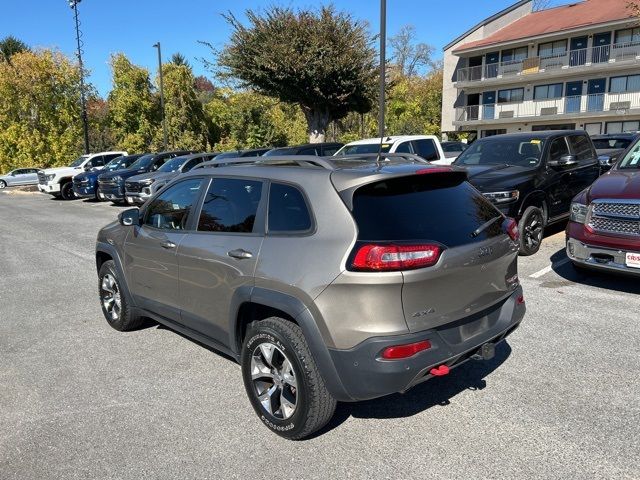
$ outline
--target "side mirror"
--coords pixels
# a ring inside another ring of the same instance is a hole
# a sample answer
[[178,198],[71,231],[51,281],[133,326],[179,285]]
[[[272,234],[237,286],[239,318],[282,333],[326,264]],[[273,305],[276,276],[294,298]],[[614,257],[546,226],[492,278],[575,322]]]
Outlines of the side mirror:
[[552,168],[561,168],[575,165],[578,163],[575,155],[565,155],[556,160],[549,160],[547,163],[548,166]]
[[121,212],[118,216],[119,223],[124,226],[140,225],[140,213],[138,208],[132,208]]

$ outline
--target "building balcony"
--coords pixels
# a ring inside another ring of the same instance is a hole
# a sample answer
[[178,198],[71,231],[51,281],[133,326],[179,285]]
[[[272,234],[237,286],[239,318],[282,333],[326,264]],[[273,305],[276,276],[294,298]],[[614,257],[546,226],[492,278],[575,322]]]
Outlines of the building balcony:
[[633,113],[640,114],[640,92],[631,92],[627,93],[610,93],[562,97],[554,99],[532,100],[516,103],[507,103],[467,106],[457,108],[454,124],[460,126],[467,126],[491,123],[498,124],[512,123],[516,120],[521,121],[540,121],[587,117],[596,117],[622,115]]
[[570,51],[559,55],[532,57],[521,60],[502,62],[458,69],[455,84],[457,88],[506,83],[521,80],[531,81],[538,78],[543,79],[564,76],[570,72],[573,73],[607,71],[617,67],[626,68],[640,64],[640,42],[606,45],[584,49]]

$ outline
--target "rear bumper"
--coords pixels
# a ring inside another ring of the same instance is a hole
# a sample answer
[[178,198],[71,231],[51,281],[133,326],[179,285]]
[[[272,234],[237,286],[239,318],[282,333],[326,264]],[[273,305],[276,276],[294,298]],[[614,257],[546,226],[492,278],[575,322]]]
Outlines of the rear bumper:
[[124,189],[123,185],[108,185],[100,184],[100,199],[106,200],[117,201],[121,202],[125,200]]
[[55,195],[60,193],[60,184],[58,183],[48,183],[44,184],[40,183],[38,185],[38,189],[40,192],[47,193]]
[[[349,350],[329,349],[332,360],[347,394],[354,400],[365,400],[405,391],[416,385],[433,377],[429,370],[442,365],[454,368],[469,360],[486,343],[495,344],[503,340],[518,327],[526,311],[525,305],[517,300],[523,293],[519,286],[507,299],[496,306],[471,317],[430,330],[412,334],[384,337],[374,337]],[[381,353],[386,347],[423,341],[427,340],[432,344],[430,348],[404,360],[385,360],[381,358]]]

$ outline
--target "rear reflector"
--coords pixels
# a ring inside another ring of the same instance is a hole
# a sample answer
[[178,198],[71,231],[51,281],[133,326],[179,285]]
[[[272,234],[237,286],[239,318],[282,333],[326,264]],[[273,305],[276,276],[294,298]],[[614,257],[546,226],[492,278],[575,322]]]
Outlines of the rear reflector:
[[513,219],[509,218],[506,223],[505,229],[510,238],[516,243],[519,239],[520,235],[517,222]]
[[353,261],[352,266],[355,270],[376,271],[394,271],[421,268],[435,265],[440,257],[441,251],[441,246],[431,244],[419,245],[384,245],[368,244],[362,246],[358,249]]
[[427,340],[423,341],[410,344],[391,346],[384,349],[382,353],[382,358],[392,360],[408,358],[420,352],[431,348],[431,343]]
[[519,304],[520,305],[525,303],[525,300],[523,295],[521,295],[517,297],[517,304]]
[[430,370],[430,374],[434,376],[443,376],[449,374],[450,370],[448,366],[446,365],[441,365],[437,368],[433,368]]

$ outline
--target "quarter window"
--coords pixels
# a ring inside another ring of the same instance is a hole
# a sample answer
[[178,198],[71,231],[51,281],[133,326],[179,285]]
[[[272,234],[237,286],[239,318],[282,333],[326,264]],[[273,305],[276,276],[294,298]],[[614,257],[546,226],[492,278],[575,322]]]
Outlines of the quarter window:
[[275,233],[282,232],[304,232],[310,230],[312,225],[311,218],[307,205],[301,192],[295,187],[288,185],[273,183],[270,188],[268,216],[268,220],[269,232]]
[[498,90],[498,103],[522,102],[524,98],[524,88],[518,88],[514,89]]
[[252,233],[254,229],[256,216],[262,193],[262,182],[253,180],[220,178],[214,178],[205,197],[197,227],[198,231],[233,233]]
[[144,224],[155,228],[169,230],[183,230],[186,228],[189,214],[193,207],[194,203],[197,199],[202,185],[203,179],[196,178],[183,181],[172,186],[162,193],[150,203],[146,210]]
[[534,100],[551,99],[558,98],[562,97],[563,86],[562,82],[557,84],[544,85],[536,86],[534,89]]

